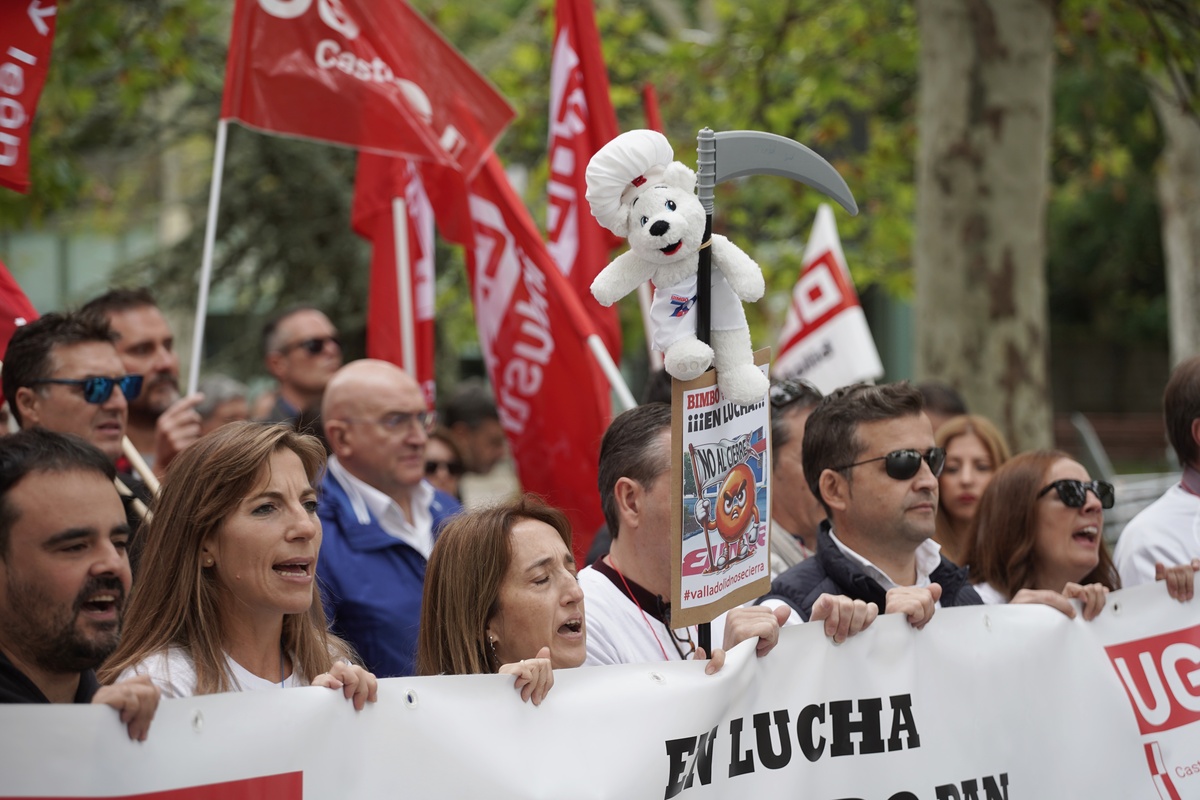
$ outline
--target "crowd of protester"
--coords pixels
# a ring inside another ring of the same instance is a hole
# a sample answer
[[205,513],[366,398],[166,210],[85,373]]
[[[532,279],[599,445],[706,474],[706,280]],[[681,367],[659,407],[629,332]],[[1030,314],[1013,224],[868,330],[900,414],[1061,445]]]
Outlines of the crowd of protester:
[[801,380],[775,380],[770,389],[773,501],[769,525],[772,589],[756,602],[727,611],[715,624],[721,644],[706,654],[695,628],[671,624],[671,407],[651,401],[614,417],[601,445],[598,484],[606,533],[592,563],[576,565],[567,516],[530,494],[463,510],[460,478],[489,472],[504,456],[504,433],[485,384],[467,381],[435,414],[414,378],[392,364],[365,359],[344,364],[336,327],[319,309],[299,306],[274,317],[262,331],[264,367],[277,383],[267,399],[253,402],[245,386],[223,375],[208,376],[194,395],[181,396],[173,333],[149,291],[118,289],[92,300],[75,313],[50,313],[16,331],[4,355],[1,385],[20,431],[0,440],[0,703],[97,702],[114,708],[134,739],[145,739],[160,697],[318,685],[340,691],[358,709],[376,699],[378,679],[395,676],[495,673],[511,676],[519,698],[539,705],[553,686],[554,669],[700,658],[710,674],[722,668],[725,650],[754,639],[760,658],[772,652],[783,626],[818,620],[833,643],[860,633],[881,614],[902,614],[916,629],[929,625],[941,606],[1038,602],[1092,620],[1113,589],[1158,580],[1179,601],[1191,600],[1200,551],[1200,357],[1177,366],[1163,396],[1168,435],[1184,469],[1181,482],[1131,522],[1112,555],[1103,538],[1103,512],[1114,504],[1115,489],[1061,451],[1015,454],[989,420],[971,414],[949,386],[863,383],[822,394]]

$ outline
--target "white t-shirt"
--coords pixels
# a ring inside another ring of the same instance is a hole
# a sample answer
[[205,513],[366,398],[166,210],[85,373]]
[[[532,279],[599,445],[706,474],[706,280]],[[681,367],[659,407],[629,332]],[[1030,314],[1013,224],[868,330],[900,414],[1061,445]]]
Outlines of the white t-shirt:
[[1006,604],[1010,602],[1010,598],[1006,595],[986,582],[982,582],[972,585],[984,604]]
[[[196,694],[196,675],[193,660],[188,652],[178,647],[172,647],[165,651],[161,651],[148,657],[138,664],[123,671],[116,680],[121,681],[137,675],[148,675],[166,698],[190,697]],[[232,691],[247,691],[263,689],[296,687],[309,685],[309,681],[296,669],[281,684],[256,676],[226,655],[226,667],[231,680]]]
[[1155,562],[1168,566],[1186,564],[1200,556],[1200,498],[1177,484],[1134,517],[1126,526],[1118,540],[1114,552],[1114,560],[1123,587],[1155,582]]
[[678,629],[674,635],[664,624],[648,613],[643,615],[636,604],[605,575],[590,566],[578,572],[579,583],[585,594],[585,606],[587,650],[586,665],[659,662],[666,660],[683,660],[676,642],[685,655],[691,647],[686,642],[689,637],[693,643],[698,640],[695,627]]

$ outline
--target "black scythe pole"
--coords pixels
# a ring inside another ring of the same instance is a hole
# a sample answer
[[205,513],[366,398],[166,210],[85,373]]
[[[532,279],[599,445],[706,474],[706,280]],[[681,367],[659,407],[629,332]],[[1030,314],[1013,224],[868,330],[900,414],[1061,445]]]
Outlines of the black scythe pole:
[[[711,318],[711,241],[713,224],[714,194],[716,171],[716,141],[714,132],[705,126],[698,134],[697,174],[698,178],[698,197],[705,211],[705,228],[698,260],[696,312],[696,333],[698,340],[706,344],[711,344],[710,322]],[[712,658],[711,633],[711,623],[706,622],[698,624],[698,644],[708,657]],[[712,557],[710,548],[708,558]]]

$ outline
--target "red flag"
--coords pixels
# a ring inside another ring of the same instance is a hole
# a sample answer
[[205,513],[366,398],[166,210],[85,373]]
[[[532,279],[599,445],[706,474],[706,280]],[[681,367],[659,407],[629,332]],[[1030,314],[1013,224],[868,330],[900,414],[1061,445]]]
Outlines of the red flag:
[[606,308],[593,301],[589,285],[608,262],[610,251],[624,243],[597,223],[585,201],[587,164],[598,149],[617,135],[618,128],[609,93],[609,87],[591,0],[556,0],[557,26],[552,63],[548,195],[548,251],[592,317],[614,362],[621,361],[621,334],[617,306]]
[[427,179],[427,185],[444,190],[431,195],[442,235],[464,245],[478,332],[502,424],[506,432],[522,485],[567,513],[573,525],[576,562],[582,565],[595,533],[604,521],[597,486],[599,446],[611,414],[609,388],[584,339],[595,330],[589,317],[550,257],[530,215],[509,182],[497,158],[489,157],[466,191],[449,192],[448,181]]
[[[365,153],[359,153],[352,216],[352,229],[373,244],[368,305],[366,339],[368,357],[387,361],[406,368],[405,345],[410,344],[415,376],[430,406],[435,403],[434,362],[434,216],[422,180],[414,164],[407,160]],[[398,255],[406,257],[410,288],[405,297],[400,292]],[[406,248],[397,250],[397,211],[402,211]],[[403,330],[401,308],[406,298],[412,330]],[[403,202],[398,209],[397,199]]]
[[0,184],[23,194],[29,190],[29,141],[32,123],[49,66],[56,21],[56,4],[54,0],[26,0],[21,2],[0,3]]
[[343,144],[366,151],[436,162],[472,173],[514,113],[503,98],[448,42],[403,0],[236,0],[221,116],[264,131]]
[[[0,262],[0,361],[6,352],[10,339],[17,328],[35,320],[39,316],[32,304],[2,262]],[[5,399],[0,393],[0,403]]]

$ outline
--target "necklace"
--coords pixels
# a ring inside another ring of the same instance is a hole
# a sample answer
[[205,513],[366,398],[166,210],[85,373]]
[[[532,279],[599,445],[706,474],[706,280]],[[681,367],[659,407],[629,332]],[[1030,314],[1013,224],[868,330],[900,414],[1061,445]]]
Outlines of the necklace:
[[623,574],[616,563],[610,551],[608,555],[609,562],[620,578],[625,588],[627,594],[634,603],[659,647],[665,661],[670,660],[661,641],[649,620],[645,612],[636,598]]

